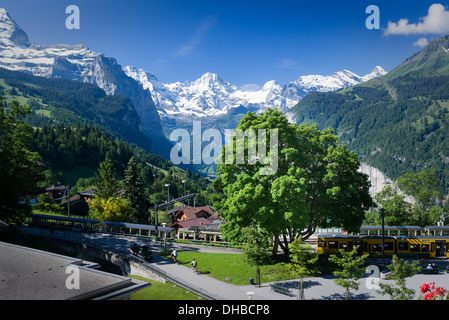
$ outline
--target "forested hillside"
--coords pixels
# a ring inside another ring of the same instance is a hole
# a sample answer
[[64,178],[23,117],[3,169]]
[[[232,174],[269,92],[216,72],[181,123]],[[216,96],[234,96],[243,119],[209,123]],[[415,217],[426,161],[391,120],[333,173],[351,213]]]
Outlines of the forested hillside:
[[388,74],[352,88],[330,93],[311,93],[290,111],[298,123],[317,123],[320,128],[334,128],[342,141],[359,154],[361,160],[379,169],[392,179],[396,179],[405,173],[411,171],[419,172],[423,167],[434,168],[442,186],[441,190],[444,194],[448,194],[449,186],[449,56],[442,48],[449,45],[449,35],[432,42],[423,50],[407,60],[397,68]]
[[60,79],[49,79],[30,75],[25,73],[11,71],[0,68],[0,95],[4,96],[7,103],[16,100],[21,104],[30,107],[32,113],[26,118],[26,122],[31,125],[37,127],[62,123],[66,125],[74,125],[75,123],[96,125],[106,132],[130,142],[134,143],[151,152],[152,140],[140,132],[140,120],[129,98],[119,95],[107,96],[103,90],[92,84]]
[[210,204],[210,197],[212,193],[212,183],[198,174],[192,174],[189,169],[185,171],[172,165],[170,161],[158,155],[148,153],[143,149],[119,139],[115,139],[93,126],[76,124],[71,127],[60,124],[55,127],[45,126],[34,131],[34,150],[38,152],[46,166],[47,185],[58,181],[67,184],[72,184],[75,193],[92,186],[95,174],[100,164],[107,157],[112,161],[119,180],[123,179],[129,161],[133,155],[137,163],[138,174],[143,181],[146,197],[151,201],[160,203],[165,201],[167,197],[167,191],[164,185],[170,183],[170,195],[176,197],[181,196],[184,192],[182,180],[187,180],[186,189],[190,192],[198,192],[197,201],[198,205]]

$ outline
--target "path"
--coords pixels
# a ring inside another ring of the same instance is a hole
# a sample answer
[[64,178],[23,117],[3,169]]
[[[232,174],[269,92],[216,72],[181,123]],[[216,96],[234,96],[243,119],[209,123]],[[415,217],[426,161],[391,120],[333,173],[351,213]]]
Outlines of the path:
[[[260,288],[253,285],[239,286],[215,279],[206,275],[193,273],[191,269],[180,264],[174,263],[154,253],[162,250],[162,244],[146,240],[153,252],[153,259],[151,263],[170,275],[183,279],[189,283],[210,293],[218,299],[231,300],[249,300],[248,291],[254,292],[253,300],[295,300],[298,286],[298,280],[277,281],[276,284],[289,288],[291,292],[291,297],[271,291],[270,283],[263,283]],[[345,298],[343,289],[335,284],[332,276],[308,278],[304,280],[305,296],[307,300],[315,299],[320,300],[340,300]],[[132,237],[118,236],[107,234],[87,234],[73,233],[83,243],[94,243],[100,247],[112,247],[117,251],[128,254],[130,242],[137,240]],[[419,287],[425,282],[435,282],[437,286],[441,286],[449,289],[449,274],[442,271],[437,275],[416,275],[407,279],[407,287],[415,290],[417,299],[419,295]],[[352,290],[352,299],[357,300],[390,300],[389,296],[383,296],[377,293],[375,288],[370,285],[367,276],[359,280],[360,284],[358,291]],[[238,254],[240,251],[226,248],[202,246],[198,245],[167,244],[167,251],[175,247],[179,250],[192,250],[204,252],[234,253]],[[446,268],[448,260],[435,260],[440,266]],[[394,283],[393,281],[381,279],[381,283]],[[54,232],[54,237],[63,236],[58,232]],[[67,236],[72,233],[63,233]]]

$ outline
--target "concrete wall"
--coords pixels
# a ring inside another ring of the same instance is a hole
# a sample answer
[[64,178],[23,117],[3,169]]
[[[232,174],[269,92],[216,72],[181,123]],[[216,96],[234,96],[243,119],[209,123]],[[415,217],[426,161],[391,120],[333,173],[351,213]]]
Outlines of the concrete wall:
[[[141,276],[148,279],[164,283],[167,281],[164,278],[158,275],[153,272],[143,264],[137,262],[128,257],[104,250],[85,245],[58,239],[48,239],[51,244],[60,248],[74,256],[81,259],[98,263],[105,266],[106,271],[113,273],[120,273],[125,276],[130,275],[134,275]],[[113,264],[113,266],[107,265],[109,264]]]

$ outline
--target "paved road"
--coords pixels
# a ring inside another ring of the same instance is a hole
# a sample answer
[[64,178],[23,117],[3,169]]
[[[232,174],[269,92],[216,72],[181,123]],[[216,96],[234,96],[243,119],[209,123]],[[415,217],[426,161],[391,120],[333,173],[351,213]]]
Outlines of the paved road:
[[[298,280],[279,281],[275,283],[288,288],[292,291],[290,296],[271,291],[270,283],[264,283],[260,288],[253,285],[239,286],[217,280],[206,275],[196,274],[192,272],[190,268],[171,262],[155,253],[152,263],[167,273],[184,280],[215,295],[218,299],[231,300],[249,300],[248,292],[253,292],[252,300],[295,300],[298,289]],[[345,290],[334,283],[334,278],[330,276],[307,278],[304,282],[306,300],[336,300],[345,299]],[[82,242],[91,244],[94,240],[99,246],[110,247],[127,254],[130,242],[136,240],[132,237],[116,236],[105,234],[81,234],[75,234]],[[415,290],[418,299],[420,285],[426,282],[435,282],[436,286],[441,286],[449,289],[449,274],[442,271],[437,275],[416,275],[407,279],[407,287]],[[389,300],[391,297],[378,294],[368,274],[359,280],[360,285],[358,291],[351,291],[353,300]],[[215,247],[174,244],[167,244],[168,249],[175,247],[179,250],[192,250],[206,252],[223,252],[239,254],[241,251]],[[153,242],[148,242],[154,253],[162,250],[161,244]],[[445,260],[434,260],[441,267],[446,267],[449,262]],[[393,281],[380,279],[381,283],[394,283]],[[61,236],[56,231],[54,236]]]

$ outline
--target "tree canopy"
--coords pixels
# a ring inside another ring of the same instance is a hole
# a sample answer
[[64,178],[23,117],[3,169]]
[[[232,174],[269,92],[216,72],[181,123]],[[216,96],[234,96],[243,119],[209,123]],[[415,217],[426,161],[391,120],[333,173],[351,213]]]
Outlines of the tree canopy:
[[[367,176],[359,171],[360,164],[357,155],[338,142],[338,138],[331,129],[321,131],[314,125],[297,125],[289,123],[286,117],[276,109],[269,109],[263,114],[248,113],[241,120],[237,128],[245,132],[250,129],[266,129],[266,142],[259,138],[256,143],[258,149],[263,141],[267,147],[270,140],[269,129],[278,129],[278,150],[267,150],[268,158],[272,152],[277,153],[277,170],[270,175],[261,174],[262,163],[251,164],[248,155],[248,147],[252,143],[245,141],[245,162],[238,165],[236,160],[232,164],[224,162],[225,148],[223,146],[222,163],[218,164],[217,177],[214,186],[219,195],[215,200],[214,207],[221,212],[225,224],[221,230],[227,240],[238,242],[242,240],[241,230],[245,227],[257,225],[275,238],[273,253],[277,252],[277,243],[288,254],[288,244],[300,236],[305,240],[313,234],[318,226],[338,226],[352,232],[359,228],[364,218],[365,211],[371,206],[372,200],[369,194],[369,182]],[[234,146],[234,160],[236,157],[236,141],[235,134],[232,142]]]
[[26,204],[20,203],[24,196],[33,189],[33,182],[32,178],[40,169],[38,161],[40,156],[35,152],[32,152],[32,146],[33,128],[25,124],[22,119],[30,112],[29,108],[21,106],[17,101],[12,101],[8,109],[4,106],[2,97],[0,95],[0,202],[0,220],[17,223],[22,221],[27,215],[31,214],[31,210]]

